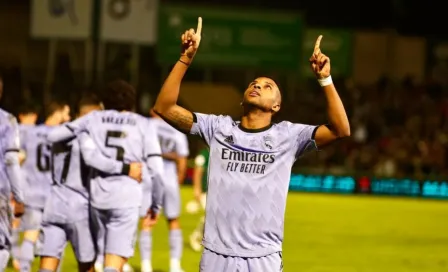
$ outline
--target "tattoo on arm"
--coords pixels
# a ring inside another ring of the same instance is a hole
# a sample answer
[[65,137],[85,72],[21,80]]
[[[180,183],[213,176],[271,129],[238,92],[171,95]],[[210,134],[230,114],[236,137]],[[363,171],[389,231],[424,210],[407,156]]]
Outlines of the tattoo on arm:
[[163,113],[163,114],[158,112],[156,113],[160,116],[168,123],[172,126],[184,133],[190,133],[191,128],[193,124],[193,113],[181,107],[177,106],[176,106],[171,109]]

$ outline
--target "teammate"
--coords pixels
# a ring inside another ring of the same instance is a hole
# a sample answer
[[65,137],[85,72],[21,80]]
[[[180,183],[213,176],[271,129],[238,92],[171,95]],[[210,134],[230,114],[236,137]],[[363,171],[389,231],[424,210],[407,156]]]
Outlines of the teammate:
[[46,107],[47,111],[47,116],[44,124],[36,126],[27,130],[26,137],[24,137],[22,147],[26,154],[26,158],[23,167],[26,174],[26,181],[25,200],[26,210],[21,222],[24,232],[24,236],[21,247],[19,259],[20,259],[20,271],[26,272],[30,271],[32,262],[34,258],[34,246],[38,239],[42,220],[42,216],[46,198],[50,194],[52,181],[51,172],[51,146],[46,137],[51,129],[60,124],[70,120],[70,108],[65,104],[57,102],[52,102]]
[[36,107],[33,104],[29,103],[25,103],[20,107],[18,116],[19,120],[21,126],[33,126],[36,124],[38,117],[38,111]]
[[[158,137],[161,147],[164,166],[164,189],[163,210],[168,221],[169,233],[170,257],[170,272],[178,272],[182,271],[180,262],[182,254],[183,243],[183,239],[179,220],[181,205],[179,184],[185,179],[187,164],[187,158],[189,154],[188,143],[187,137],[161,119],[158,115],[151,111],[151,121],[157,129]],[[150,222],[150,218],[147,217],[143,219],[139,238],[139,244],[141,259],[141,272],[152,272],[151,255],[152,257],[152,235]]]
[[282,261],[282,248],[284,225],[284,216],[291,168],[294,162],[305,153],[330,143],[341,137],[346,137],[350,135],[349,123],[343,105],[330,76],[330,59],[321,52],[320,47],[322,36],[318,37],[310,61],[311,67],[326,96],[329,121],[329,125],[316,126],[292,123],[284,121],[277,124],[272,123],[272,116],[281,109],[281,93],[275,82],[271,78],[261,77],[251,82],[244,93],[242,104],[243,114],[239,121],[234,121],[228,116],[221,116],[193,113],[176,105],[182,80],[197,51],[201,39],[202,21],[199,17],[197,31],[191,29],[182,34],[182,53],[165,82],[156,101],[154,110],[170,123],[180,130],[202,137],[210,146],[210,158],[205,225],[203,244],[204,248],[200,265],[200,271],[281,271],[283,266]]
[[[52,192],[46,203],[44,211],[41,235],[42,246],[39,253],[41,257],[40,272],[56,271],[67,241],[71,243],[78,263],[79,271],[92,271],[95,254],[95,243],[90,222],[89,213],[88,176],[89,172],[83,161],[85,161],[104,173],[129,175],[140,182],[141,176],[141,163],[131,163],[130,165],[106,157],[89,141],[93,140],[84,132],[79,138],[61,142],[54,143],[52,149],[53,162],[52,167],[53,181]],[[101,109],[101,102],[94,95],[85,95],[79,103],[79,118],[92,111]]]
[[[203,210],[205,210],[208,175],[207,175],[209,160],[209,148],[205,147],[200,150],[194,161],[195,165],[193,176],[193,185],[194,195],[195,199]],[[190,236],[190,245],[193,250],[199,252],[201,249],[201,242],[203,235],[204,221],[206,217],[202,216],[197,226],[193,232]]]
[[[0,184],[0,272],[5,270],[9,257],[9,252],[11,244],[12,207],[14,211],[14,215],[18,217],[22,215],[24,211],[23,186],[23,178],[19,163],[19,158],[20,140],[17,122],[15,117],[4,110],[0,109]],[[0,99],[3,93],[3,80],[0,74]],[[14,209],[11,204],[11,192],[14,205]]]
[[[160,147],[154,126],[145,118],[132,112],[136,101],[136,94],[134,88],[126,82],[119,80],[108,83],[102,100],[106,110],[102,111],[96,111],[52,131],[49,137],[50,141],[54,142],[64,140],[84,132],[88,133],[99,150],[106,156],[127,163],[134,162],[144,162],[147,166],[142,168],[143,184],[151,187],[152,195],[151,207],[146,208],[151,217],[151,224],[155,223],[161,205],[163,194],[162,180],[163,166]],[[105,226],[104,271],[109,272],[121,271],[124,264],[134,253],[134,247],[139,217],[139,211],[142,201],[142,186],[137,182],[126,175],[110,175],[103,173],[98,173],[91,179],[91,204],[99,224]]]
[[[20,139],[25,140],[28,129],[34,127],[37,121],[38,116],[38,112],[36,108],[30,103],[25,103],[20,107],[18,116],[20,125],[19,126],[19,131]],[[20,227],[21,218],[14,218],[13,221],[12,226],[11,247],[12,263],[15,270],[19,270],[20,268],[19,261],[20,247],[19,243]],[[19,155],[19,159],[21,166],[24,161],[26,156],[24,150],[20,150]],[[21,172],[24,178],[26,178],[24,171]]]

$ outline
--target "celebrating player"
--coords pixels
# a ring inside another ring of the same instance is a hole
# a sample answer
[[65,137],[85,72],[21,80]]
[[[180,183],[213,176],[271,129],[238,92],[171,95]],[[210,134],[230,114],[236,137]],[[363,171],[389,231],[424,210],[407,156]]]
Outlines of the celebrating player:
[[[95,146],[87,133],[83,133],[79,138],[61,142],[54,143],[52,147],[52,173],[54,183],[50,197],[47,199],[44,211],[41,236],[42,245],[39,254],[41,256],[40,271],[45,272],[56,271],[67,241],[71,243],[78,263],[79,271],[91,271],[96,256],[95,243],[89,216],[89,205],[88,184],[89,170],[84,163],[85,161],[104,173],[129,175],[140,182],[141,176],[141,163],[132,163],[128,165],[122,162],[105,157]],[[91,111],[101,109],[101,103],[95,96],[91,95],[82,98],[79,104],[79,118]]]
[[[193,183],[194,197],[195,199],[202,209],[205,209],[206,201],[206,197],[208,177],[207,173],[209,161],[209,150],[206,146],[200,150],[194,161],[195,165],[193,175]],[[205,217],[202,216],[197,226],[193,232],[190,236],[190,245],[193,250],[199,252],[201,249],[201,241],[203,237],[203,230]]]
[[22,147],[25,152],[26,158],[23,167],[26,177],[25,203],[26,209],[21,224],[24,231],[24,236],[19,257],[20,261],[20,270],[24,272],[30,271],[32,262],[34,258],[34,246],[39,236],[42,219],[43,210],[45,205],[46,197],[50,194],[52,181],[51,172],[51,145],[47,140],[48,133],[56,126],[70,120],[70,109],[68,105],[56,102],[52,102],[46,108],[48,113],[44,124],[29,128],[23,141]]
[[350,135],[349,123],[343,105],[330,76],[330,59],[320,51],[321,36],[318,37],[310,61],[311,67],[326,96],[329,121],[329,125],[316,126],[292,123],[284,121],[277,124],[272,123],[272,116],[281,109],[281,93],[275,82],[271,78],[262,77],[254,79],[245,90],[242,103],[243,115],[239,121],[234,121],[228,116],[193,113],[177,105],[181,82],[199,47],[201,39],[202,19],[199,17],[197,30],[189,29],[181,36],[182,48],[180,59],[174,66],[163,86],[156,101],[154,110],[170,123],[180,130],[201,136],[210,146],[209,180],[207,195],[205,227],[203,242],[204,247],[200,267],[200,271],[237,271],[239,267],[245,267],[245,271],[280,271],[282,267],[282,248],[284,225],[284,216],[291,169],[294,161],[306,152],[328,144],[339,138]]
[[[0,109],[0,157],[0,243],[0,272],[5,270],[9,257],[9,252],[11,245],[12,206],[10,204],[10,197],[12,192],[14,207],[14,212],[15,216],[20,216],[23,214],[24,204],[23,194],[22,190],[23,186],[23,178],[19,163],[19,157],[20,141],[17,121],[14,116],[4,110]],[[3,92],[3,81],[0,75],[0,99]]]
[[[151,217],[151,224],[154,224],[162,202],[163,193],[162,186],[163,163],[161,157],[161,151],[154,126],[145,118],[132,112],[136,101],[136,94],[134,88],[126,82],[119,80],[109,83],[106,87],[102,101],[106,110],[102,111],[95,111],[64,126],[60,126],[50,133],[49,140],[53,142],[68,139],[83,132],[87,132],[102,154],[110,158],[114,158],[125,163],[136,162],[144,162],[147,166],[142,168],[144,186],[149,184],[152,191],[152,206],[146,208]],[[133,179],[126,175],[113,175],[99,172],[91,179],[91,204],[99,224],[105,226],[104,247],[104,272],[111,272],[121,271],[124,264],[134,253],[134,246],[139,217],[139,208],[142,202],[142,186]]]
[[[189,154],[188,141],[185,135],[181,133],[161,119],[158,115],[151,111],[151,121],[157,129],[158,136],[161,147],[164,166],[164,191],[163,210],[168,221],[169,233],[170,257],[170,272],[178,272],[182,271],[180,262],[182,254],[183,242],[179,219],[181,205],[179,184],[182,183],[185,177],[187,165],[187,158]],[[152,237],[150,220],[147,216],[142,222],[142,225],[139,240],[139,244],[141,259],[141,268],[142,272],[152,272],[151,256],[152,242]]]
[[[20,139],[26,139],[27,130],[35,126],[38,116],[38,112],[36,108],[31,103],[25,103],[20,107],[18,117],[20,125],[19,126],[19,131]],[[12,224],[11,247],[12,264],[15,270],[19,270],[20,268],[19,262],[20,246],[19,242],[20,226],[21,218],[14,218]],[[20,150],[19,155],[19,161],[22,166],[25,159],[25,152],[22,150]],[[24,179],[26,178],[24,170],[22,171],[22,175]]]

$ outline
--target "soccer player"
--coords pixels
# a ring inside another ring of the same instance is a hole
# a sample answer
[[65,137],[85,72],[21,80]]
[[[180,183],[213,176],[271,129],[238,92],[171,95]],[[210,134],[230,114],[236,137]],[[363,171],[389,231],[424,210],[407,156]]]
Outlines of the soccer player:
[[[207,175],[209,160],[209,155],[210,153],[208,148],[204,146],[196,157],[194,161],[195,165],[193,175],[193,183],[194,197],[202,209],[205,210],[208,175]],[[190,245],[193,250],[198,252],[202,249],[201,242],[203,235],[203,230],[205,217],[202,216],[197,226],[193,232],[190,236]]]
[[174,66],[163,86],[156,101],[154,110],[176,128],[202,137],[210,145],[210,158],[205,225],[203,243],[204,248],[200,265],[200,271],[282,271],[282,248],[284,225],[284,216],[291,169],[294,162],[306,152],[322,147],[340,138],[350,136],[349,123],[343,105],[330,76],[330,59],[320,51],[321,36],[318,37],[310,61],[311,67],[326,96],[329,121],[329,125],[313,126],[284,121],[276,124],[272,123],[272,116],[281,109],[281,93],[275,82],[271,78],[262,77],[254,79],[248,86],[244,93],[242,102],[243,114],[238,122],[230,117],[193,113],[176,104],[182,80],[198,49],[201,39],[202,21],[199,17],[197,30],[191,29],[182,34],[182,52],[179,60]]
[[[129,164],[105,157],[96,147],[87,133],[83,133],[80,137],[65,141],[54,143],[52,147],[52,154],[53,160],[52,167],[53,181],[52,192],[46,203],[44,211],[41,235],[42,246],[39,255],[41,256],[40,271],[45,272],[56,271],[67,241],[71,243],[78,263],[79,271],[91,271],[96,257],[94,235],[91,231],[91,224],[89,216],[89,202],[88,185],[89,170],[84,163],[85,161],[104,173],[128,175],[138,181],[141,181],[141,163],[133,163]],[[92,111],[101,109],[101,102],[94,95],[85,95],[79,103],[79,118]]]
[[50,194],[52,181],[51,172],[51,145],[47,140],[47,136],[51,129],[60,124],[70,120],[70,109],[68,105],[57,102],[52,102],[46,107],[47,113],[45,123],[28,129],[22,143],[22,147],[26,154],[26,158],[23,167],[26,174],[26,180],[25,200],[26,210],[21,223],[24,234],[19,257],[20,261],[20,271],[26,272],[30,271],[32,262],[34,258],[34,246],[38,239],[42,220],[42,216],[47,196]]
[[[20,139],[26,139],[27,130],[35,126],[38,116],[38,112],[36,108],[31,103],[25,103],[20,107],[18,116],[20,125],[19,126],[19,131]],[[11,248],[12,262],[14,269],[19,270],[20,268],[19,261],[20,247],[19,243],[20,225],[20,218],[14,218],[12,225]],[[20,150],[19,155],[19,161],[22,166],[26,156],[24,150]],[[24,171],[22,171],[23,178],[26,178]]]
[[[19,162],[19,156],[20,142],[18,126],[16,118],[12,115],[4,110],[0,109],[0,196],[0,272],[5,270],[9,257],[9,252],[11,245],[11,235],[12,211],[14,211],[14,215],[18,217],[22,215],[24,211],[23,186],[23,178]],[[3,80],[0,74],[0,99],[3,93]],[[11,204],[11,192],[14,205],[13,208]]]
[[19,112],[18,116],[20,124],[20,125],[25,126],[33,126],[36,124],[38,116],[38,111],[36,107],[33,104],[29,103],[25,103],[25,104],[21,106]]
[[163,191],[162,177],[163,173],[163,164],[161,156],[161,151],[154,125],[145,118],[132,112],[136,101],[135,89],[129,84],[121,80],[117,80],[107,84],[102,101],[106,110],[102,111],[95,111],[64,126],[59,127],[50,133],[49,140],[55,142],[70,138],[83,132],[87,132],[102,154],[126,163],[135,162],[146,163],[142,170],[143,186],[127,175],[110,175],[103,173],[98,173],[91,179],[91,204],[99,225],[105,225],[104,248],[105,257],[104,261],[104,272],[112,272],[121,271],[124,264],[134,253],[134,245],[137,232],[139,216],[139,210],[142,203],[142,187],[151,186],[152,195],[147,210],[151,217],[151,224],[155,223],[162,203]]
[[[189,154],[188,141],[186,136],[161,119],[158,115],[151,111],[151,121],[157,129],[158,137],[161,146],[164,169],[164,189],[163,210],[168,221],[169,233],[170,257],[170,272],[182,272],[180,259],[181,260],[183,244],[183,239],[179,219],[181,206],[180,191],[179,185],[185,179],[187,164],[187,158]],[[139,238],[139,244],[141,259],[141,272],[152,272],[151,255],[152,257],[152,235],[149,217],[145,217],[142,222],[141,230]]]

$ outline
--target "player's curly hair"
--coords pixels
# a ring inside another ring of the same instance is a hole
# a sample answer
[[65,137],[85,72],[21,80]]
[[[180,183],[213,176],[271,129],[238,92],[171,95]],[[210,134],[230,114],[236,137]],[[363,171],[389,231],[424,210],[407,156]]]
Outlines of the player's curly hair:
[[119,111],[133,111],[136,104],[136,92],[133,86],[123,80],[115,80],[108,83],[104,89],[101,95],[101,100],[103,103],[105,109],[111,109]]

